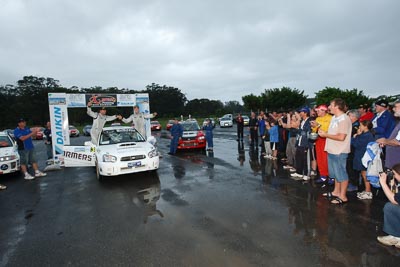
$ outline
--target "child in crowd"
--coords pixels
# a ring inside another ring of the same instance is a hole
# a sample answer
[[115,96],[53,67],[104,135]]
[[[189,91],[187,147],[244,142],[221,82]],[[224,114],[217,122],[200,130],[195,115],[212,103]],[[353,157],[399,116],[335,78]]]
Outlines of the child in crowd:
[[360,199],[372,199],[371,185],[367,179],[366,174],[366,169],[362,163],[362,158],[366,150],[367,144],[375,140],[373,135],[370,130],[373,128],[373,124],[367,120],[363,120],[360,124],[356,134],[355,133],[351,141],[351,144],[354,148],[353,169],[360,172],[364,182],[365,187],[365,191],[357,193],[357,197]]
[[272,156],[271,159],[276,160],[277,160],[278,147],[279,137],[279,128],[276,122],[276,121],[271,119],[269,123],[267,123],[266,127],[269,132],[270,136],[270,143],[272,152]]
[[272,153],[270,141],[270,135],[269,130],[270,126],[268,121],[266,121],[265,123],[265,127],[264,136],[263,134],[262,138],[264,142],[264,145],[265,149],[264,158],[272,159]]

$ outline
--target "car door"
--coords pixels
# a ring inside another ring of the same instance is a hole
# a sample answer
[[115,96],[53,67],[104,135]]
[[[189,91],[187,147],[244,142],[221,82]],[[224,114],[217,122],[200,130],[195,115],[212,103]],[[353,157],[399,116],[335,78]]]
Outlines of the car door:
[[65,167],[91,167],[95,166],[95,158],[96,146],[86,145],[84,146],[64,146],[64,163]]

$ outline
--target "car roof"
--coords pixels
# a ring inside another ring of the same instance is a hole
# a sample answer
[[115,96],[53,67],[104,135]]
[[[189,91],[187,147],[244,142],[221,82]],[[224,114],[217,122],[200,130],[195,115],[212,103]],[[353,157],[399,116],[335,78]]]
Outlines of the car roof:
[[105,127],[104,126],[103,131],[105,130],[109,130],[122,129],[130,129],[137,130],[129,126],[121,126],[117,125],[119,126],[113,126]]

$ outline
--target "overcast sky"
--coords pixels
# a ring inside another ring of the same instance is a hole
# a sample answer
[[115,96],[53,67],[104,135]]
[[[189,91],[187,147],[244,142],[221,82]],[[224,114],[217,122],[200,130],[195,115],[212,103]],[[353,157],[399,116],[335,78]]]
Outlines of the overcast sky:
[[241,102],[241,96],[251,94],[259,95],[266,89],[286,86],[303,90],[310,97],[326,86],[363,90],[365,94],[373,97],[385,94],[391,95],[399,93],[400,77],[400,1],[394,0],[281,0],[277,1],[261,0],[164,0],[155,1],[117,0],[0,0],[0,85],[14,84],[25,75],[56,78],[65,87],[115,86],[122,88],[141,90],[153,82],[179,88],[189,99],[206,98],[223,101],[236,100]]

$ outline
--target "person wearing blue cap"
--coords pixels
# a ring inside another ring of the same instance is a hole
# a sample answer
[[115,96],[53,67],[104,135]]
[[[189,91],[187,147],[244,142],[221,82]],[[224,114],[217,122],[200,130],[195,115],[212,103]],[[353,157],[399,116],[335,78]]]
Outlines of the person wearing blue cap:
[[376,114],[374,117],[372,121],[373,127],[375,134],[375,139],[384,138],[388,138],[390,135],[395,126],[395,120],[393,115],[389,112],[388,108],[389,106],[387,101],[382,99],[375,102],[375,106]]
[[[18,152],[20,156],[20,162],[21,170],[24,174],[24,179],[29,180],[35,179],[35,177],[40,177],[48,175],[40,171],[39,171],[36,158],[34,147],[32,139],[32,136],[36,136],[37,128],[33,128],[32,130],[26,126],[26,122],[22,117],[18,121],[18,127],[14,131],[14,135],[17,142],[18,148]],[[28,171],[28,164],[31,164],[35,173],[33,177]]]

